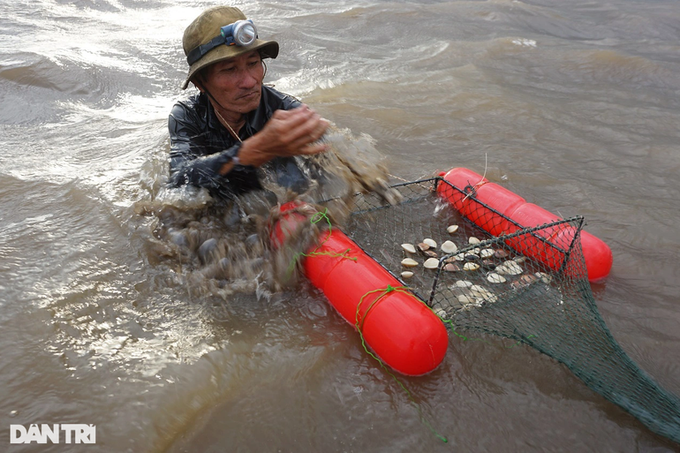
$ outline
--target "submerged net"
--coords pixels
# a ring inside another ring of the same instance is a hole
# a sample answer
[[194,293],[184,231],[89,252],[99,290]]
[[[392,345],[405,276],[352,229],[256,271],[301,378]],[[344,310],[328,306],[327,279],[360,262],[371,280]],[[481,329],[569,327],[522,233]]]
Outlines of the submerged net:
[[[345,230],[351,238],[437,313],[456,332],[479,332],[513,339],[524,343],[564,364],[590,388],[633,415],[654,432],[680,443],[680,399],[660,386],[629,358],[610,333],[598,311],[588,280],[580,239],[583,219],[578,217],[527,229],[520,229],[512,234],[494,237],[485,231],[493,230],[498,222],[514,222],[473,198],[475,192],[469,193],[439,178],[393,186],[404,197],[400,203],[391,205],[374,195],[358,195],[355,209]],[[466,197],[478,212],[467,213],[469,218],[477,219],[478,226],[463,217],[446,199],[451,196]],[[447,254],[440,249],[447,240],[454,244]],[[428,248],[423,242],[425,238],[434,240],[438,245]],[[407,267],[401,262],[410,258],[418,264],[413,267]],[[407,252],[401,244],[412,244],[417,253]],[[422,265],[432,257],[428,265],[434,268],[426,268]]]

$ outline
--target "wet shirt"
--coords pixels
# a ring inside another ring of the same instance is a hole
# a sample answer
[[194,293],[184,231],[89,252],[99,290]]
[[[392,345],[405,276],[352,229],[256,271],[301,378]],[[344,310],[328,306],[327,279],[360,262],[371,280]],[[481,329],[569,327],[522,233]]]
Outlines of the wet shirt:
[[[206,94],[200,93],[175,104],[171,111],[168,124],[171,143],[170,160],[170,177],[169,184],[174,187],[189,185],[206,188],[213,197],[225,198],[262,188],[256,167],[237,164],[227,175],[220,175],[219,170],[223,165],[231,161],[239,143],[219,121]],[[261,99],[258,108],[248,114],[244,125],[239,132],[240,139],[245,140],[260,131],[276,110],[280,109],[289,110],[302,105],[299,101],[270,87],[263,86]],[[278,184],[292,189],[298,192],[303,191],[308,181],[298,167],[293,157],[278,157],[265,164],[275,176]]]

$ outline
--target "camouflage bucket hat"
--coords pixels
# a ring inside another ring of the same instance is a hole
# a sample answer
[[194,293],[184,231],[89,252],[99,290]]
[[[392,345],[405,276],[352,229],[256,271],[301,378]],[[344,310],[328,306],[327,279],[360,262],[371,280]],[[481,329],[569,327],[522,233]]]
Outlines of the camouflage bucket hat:
[[186,89],[193,76],[202,69],[217,62],[235,57],[253,50],[259,50],[261,58],[276,58],[280,48],[276,41],[266,41],[255,38],[253,42],[247,45],[240,45],[230,44],[222,40],[222,27],[241,21],[247,20],[246,16],[236,7],[219,6],[208,9],[202,13],[186,28],[183,38],[183,47],[190,69],[181,89]]

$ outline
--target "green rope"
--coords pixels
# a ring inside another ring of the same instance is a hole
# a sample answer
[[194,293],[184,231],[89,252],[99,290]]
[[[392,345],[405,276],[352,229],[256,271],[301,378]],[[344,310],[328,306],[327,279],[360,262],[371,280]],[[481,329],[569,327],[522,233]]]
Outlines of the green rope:
[[287,276],[290,277],[294,268],[302,257],[323,256],[345,258],[356,262],[358,261],[357,257],[351,257],[347,255],[352,251],[349,247],[341,253],[333,252],[320,252],[318,251],[330,238],[332,234],[332,224],[328,215],[328,208],[325,208],[323,212],[316,212],[314,215],[310,217],[310,223],[313,225],[318,223],[324,219],[328,225],[328,234],[324,240],[317,244],[317,245],[313,251],[309,253],[299,252],[295,254],[290,263],[287,270]]
[[[364,323],[369,313],[377,304],[381,300],[390,293],[395,292],[400,292],[408,295],[414,298],[424,304],[421,300],[416,297],[409,291],[407,287],[401,286],[394,287],[389,284],[386,288],[369,291],[360,298],[355,315],[355,327],[359,334],[362,346],[368,355],[377,361],[380,365],[394,380],[403,390],[406,394],[411,402],[416,408],[421,422],[439,439],[444,443],[448,443],[448,439],[437,432],[427,420],[423,414],[421,406],[415,400],[412,394],[392,371],[385,365],[383,361],[368,348],[362,331]],[[364,313],[363,317],[360,317],[360,309],[366,297],[378,293],[382,293],[372,301]]]

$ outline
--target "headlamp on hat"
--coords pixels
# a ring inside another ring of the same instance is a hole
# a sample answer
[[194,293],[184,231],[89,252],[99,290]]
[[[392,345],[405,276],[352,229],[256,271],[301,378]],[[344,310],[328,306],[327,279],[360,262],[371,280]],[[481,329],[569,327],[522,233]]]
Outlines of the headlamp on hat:
[[211,50],[223,44],[230,46],[234,45],[241,46],[246,46],[252,44],[258,37],[256,28],[252,20],[247,19],[245,20],[239,20],[233,23],[221,27],[221,33],[210,41],[193,49],[187,56],[187,61],[190,66],[199,60]]

